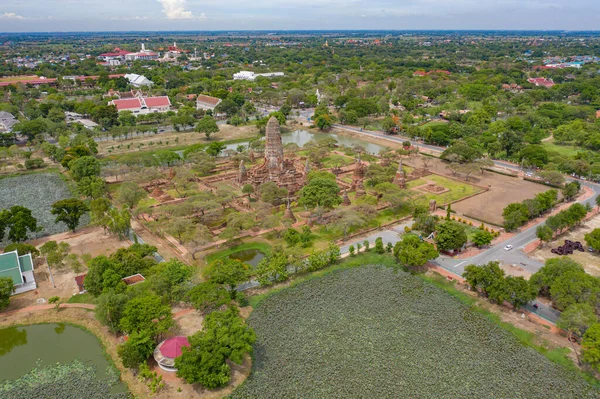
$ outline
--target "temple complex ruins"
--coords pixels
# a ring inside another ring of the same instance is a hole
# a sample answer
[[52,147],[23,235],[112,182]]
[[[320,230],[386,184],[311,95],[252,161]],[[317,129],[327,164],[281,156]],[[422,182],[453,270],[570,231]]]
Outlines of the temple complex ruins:
[[253,167],[246,173],[245,169],[241,163],[238,175],[238,183],[243,184],[249,183],[256,189],[262,184],[269,182],[274,182],[280,187],[286,188],[290,194],[295,193],[303,187],[306,179],[305,167],[302,165],[297,166],[294,160],[285,159],[282,142],[279,123],[275,117],[271,117],[268,122],[266,128],[266,138],[263,163]]

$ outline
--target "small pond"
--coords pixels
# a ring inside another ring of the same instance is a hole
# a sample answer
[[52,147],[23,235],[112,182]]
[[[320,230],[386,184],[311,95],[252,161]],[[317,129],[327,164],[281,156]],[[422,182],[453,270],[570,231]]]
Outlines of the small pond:
[[[341,145],[351,147],[355,145],[359,145],[363,147],[367,153],[373,154],[377,155],[380,151],[385,150],[386,147],[363,140],[351,137],[329,133],[314,133],[303,130],[297,130],[290,133],[282,133],[282,144],[294,143],[301,147],[302,147],[311,140],[316,140],[324,138],[334,138],[340,146]],[[226,145],[226,149],[233,150],[237,150],[238,146],[248,146],[249,142],[239,142]]]
[[[0,329],[0,381],[16,379],[26,374],[35,367],[51,366],[57,363],[66,364],[78,359],[82,362],[95,367],[98,380],[107,377],[106,371],[110,364],[105,356],[102,344],[96,336],[79,328],[64,324],[40,324],[35,325]],[[118,387],[121,392],[125,389],[120,383]]]
[[229,259],[236,259],[250,265],[255,268],[261,260],[265,257],[264,253],[258,250],[254,249],[250,249],[244,250],[229,255]]

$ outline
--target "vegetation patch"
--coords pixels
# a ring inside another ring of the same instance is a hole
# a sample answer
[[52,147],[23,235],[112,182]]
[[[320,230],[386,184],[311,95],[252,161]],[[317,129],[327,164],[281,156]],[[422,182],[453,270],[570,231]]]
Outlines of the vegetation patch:
[[326,276],[284,289],[261,302],[247,320],[257,333],[252,376],[232,394],[232,398],[263,397],[417,397],[422,398],[463,397],[547,398],[549,388],[555,398],[596,398],[599,392],[575,373],[551,362],[531,348],[525,347],[511,334],[433,285],[401,271],[378,265],[334,271]]
[[131,397],[129,393],[114,393],[115,388],[119,385],[118,373],[110,367],[107,371],[109,378],[101,380],[97,379],[94,367],[77,360],[68,364],[58,364],[42,368],[35,368],[27,374],[17,380],[7,381],[0,385],[0,397],[8,399],[36,399],[41,397],[52,398],[76,398],[105,399],[122,399]]
[[[72,194],[64,180],[58,174],[50,173],[36,173],[34,174],[24,174],[17,177],[11,177],[0,179],[0,204],[2,204],[2,208],[7,209],[15,205],[25,206],[32,211],[32,215],[37,221],[37,225],[43,228],[41,231],[33,233],[29,236],[30,239],[64,232],[69,228],[63,223],[55,223],[55,216],[51,214],[51,207],[56,201],[71,197]],[[88,215],[82,216],[81,225],[87,224],[89,220]],[[9,243],[6,241],[0,241],[0,246],[4,246]]]

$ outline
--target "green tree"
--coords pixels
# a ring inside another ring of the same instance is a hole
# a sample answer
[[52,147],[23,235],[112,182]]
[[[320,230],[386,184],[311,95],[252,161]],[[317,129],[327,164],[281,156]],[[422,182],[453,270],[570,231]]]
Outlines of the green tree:
[[213,142],[209,144],[205,151],[205,152],[211,156],[216,157],[226,148],[226,145],[221,142],[217,141],[218,142]]
[[580,183],[576,181],[572,181],[574,182],[567,183],[562,190],[563,197],[564,197],[566,201],[569,201],[575,198],[579,192],[580,188]]
[[385,253],[385,249],[382,238],[381,237],[377,237],[375,241],[375,251],[376,253],[381,254]]
[[539,295],[550,296],[550,289],[561,275],[572,272],[579,273],[585,273],[583,266],[576,262],[566,257],[562,257],[560,258],[552,258],[547,260],[544,266],[531,276],[530,281],[538,290]]
[[4,310],[9,306],[10,302],[10,298],[14,291],[14,283],[11,277],[0,277],[0,311]]
[[85,177],[95,176],[99,176],[101,171],[101,166],[99,161],[95,157],[91,156],[83,156],[70,161],[68,165],[72,175],[73,179],[78,182]]
[[559,276],[550,287],[550,295],[557,309],[562,311],[575,304],[586,303],[590,304],[594,307],[598,305],[599,299],[598,295],[600,292],[600,279],[592,276],[584,272],[570,271]]
[[74,232],[78,225],[79,225],[80,219],[88,210],[87,205],[82,201],[76,198],[65,199],[60,200],[52,204],[51,213],[56,216],[55,223],[63,222]]
[[274,248],[271,253],[260,261],[256,268],[256,274],[258,282],[263,286],[269,286],[275,283],[287,280],[288,276],[288,272],[287,268],[288,264],[288,257],[282,248]]
[[494,237],[492,233],[486,230],[478,229],[476,233],[474,235],[472,240],[475,245],[480,248],[484,246],[489,245],[492,241]]
[[491,286],[497,285],[499,281],[504,280],[504,271],[499,267],[499,262],[493,261],[481,266],[473,265],[466,266],[463,276],[473,291],[480,291],[487,296]]
[[126,304],[119,325],[122,331],[130,333],[145,331],[150,331],[152,336],[156,336],[167,331],[173,324],[173,320],[170,306],[163,304],[162,300],[159,296],[152,294],[139,296],[132,299]]
[[9,209],[0,211],[0,240],[4,239],[5,231],[8,228],[8,239],[13,242],[17,242],[18,243],[27,240],[29,233],[38,232],[42,228],[37,226],[37,220],[33,217],[30,209],[16,204]]
[[315,178],[303,187],[300,192],[299,204],[312,208],[319,206],[330,209],[340,204],[342,200],[339,195],[340,189],[336,182],[328,179],[320,178]]
[[206,115],[196,124],[195,131],[200,133],[204,133],[208,141],[211,135],[219,131],[219,128],[214,118],[210,115]]
[[204,273],[205,277],[214,283],[228,285],[233,299],[235,296],[235,287],[239,284],[247,281],[251,274],[251,272],[248,265],[236,259],[231,259],[227,258],[217,260],[210,264]]
[[[574,334],[580,337],[583,336],[585,331],[594,324],[598,323],[598,318],[593,307],[588,304],[575,304],[570,306],[562,312],[557,323],[557,326],[567,331],[569,341],[572,342],[572,337]],[[574,344],[573,345],[573,349],[576,355],[577,355],[578,363],[581,364],[578,352]]]
[[584,239],[585,237],[586,244],[591,247],[595,250],[600,250],[600,228],[595,228],[592,232],[585,234]]
[[152,354],[155,348],[156,344],[150,331],[141,331],[139,332],[134,332],[130,334],[126,342],[118,346],[117,350],[118,354],[121,359],[124,366],[128,368],[137,368],[142,363],[146,361]]
[[436,238],[435,236],[438,249],[447,251],[450,250],[456,250],[461,248],[467,243],[467,235],[464,227],[459,224],[452,221],[447,221],[438,226]]
[[[119,324],[123,314],[126,305],[129,299],[128,295],[112,291],[103,294],[98,297],[95,312],[96,318],[103,324],[108,326],[112,332],[119,332]],[[87,279],[86,281],[86,289],[87,287]]]
[[422,267],[426,265],[427,262],[438,257],[440,255],[433,245],[421,240],[419,237],[413,234],[405,234],[403,238],[394,245],[393,254],[399,263],[408,268],[414,271],[420,271]]
[[233,307],[225,311],[212,313],[206,316],[204,321],[203,330],[189,337],[190,348],[183,348],[183,354],[174,361],[177,369],[177,376],[184,379],[188,383],[198,383],[209,389],[214,389],[226,385],[230,378],[230,370],[227,360],[241,364],[245,355],[252,352],[252,345],[256,340],[256,335],[253,329],[246,325],[240,316],[237,308]]
[[583,360],[591,365],[595,370],[600,370],[600,323],[594,323],[591,327],[587,329],[583,337],[582,346],[582,350]]
[[528,221],[530,216],[529,211],[526,205],[522,203],[512,203],[503,209],[504,225],[505,229],[510,231],[515,229],[523,225]]
[[133,182],[127,182],[122,184],[119,188],[117,192],[117,199],[121,204],[125,205],[129,209],[133,208],[143,199],[147,197],[146,191]]
[[210,281],[203,282],[193,287],[186,295],[186,300],[190,302],[194,307],[198,311],[205,314],[209,313],[217,309],[226,304],[230,303],[231,299],[230,293],[220,284]]
[[172,259],[166,262],[161,262],[151,268],[149,274],[148,282],[154,292],[170,301],[176,301],[182,299],[185,294],[186,286],[192,276],[193,272],[191,267],[176,259]]
[[106,193],[106,182],[101,177],[95,176],[91,176],[87,177],[83,177],[78,183],[77,186],[80,192],[87,197],[94,199],[103,197]]
[[551,228],[545,225],[541,225],[543,226],[538,226],[536,230],[536,236],[542,243],[544,242],[548,242],[552,240],[554,234]]
[[504,288],[508,302],[512,304],[515,310],[517,310],[537,297],[537,289],[522,277],[517,277],[509,276],[504,279]]

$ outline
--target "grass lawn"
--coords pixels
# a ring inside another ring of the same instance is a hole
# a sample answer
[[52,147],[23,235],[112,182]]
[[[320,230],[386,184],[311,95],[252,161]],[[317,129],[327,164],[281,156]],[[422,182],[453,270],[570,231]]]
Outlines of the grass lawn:
[[479,188],[471,185],[466,182],[464,183],[449,179],[436,175],[431,175],[424,178],[423,180],[429,180],[434,182],[440,186],[450,189],[450,191],[440,194],[424,193],[427,202],[432,199],[436,200],[437,204],[440,205],[455,201],[476,193],[483,191]]
[[85,294],[80,294],[71,296],[68,300],[67,303],[76,303],[91,304],[95,304],[97,299],[91,294],[89,293],[83,293]]
[[572,145],[567,144],[561,145],[555,143],[554,138],[546,141],[542,142],[543,147],[550,152],[555,152],[561,155],[566,156],[575,156],[578,152],[582,151],[583,148]]
[[352,158],[335,154],[331,154],[326,157],[322,160],[322,167],[325,168],[331,168],[336,166],[340,166],[340,167],[344,166],[349,165],[354,162]]
[[209,264],[215,261],[215,260],[222,259],[231,255],[238,252],[248,250],[257,250],[267,255],[271,252],[271,245],[261,242],[248,242],[218,251],[205,256],[205,261]]

